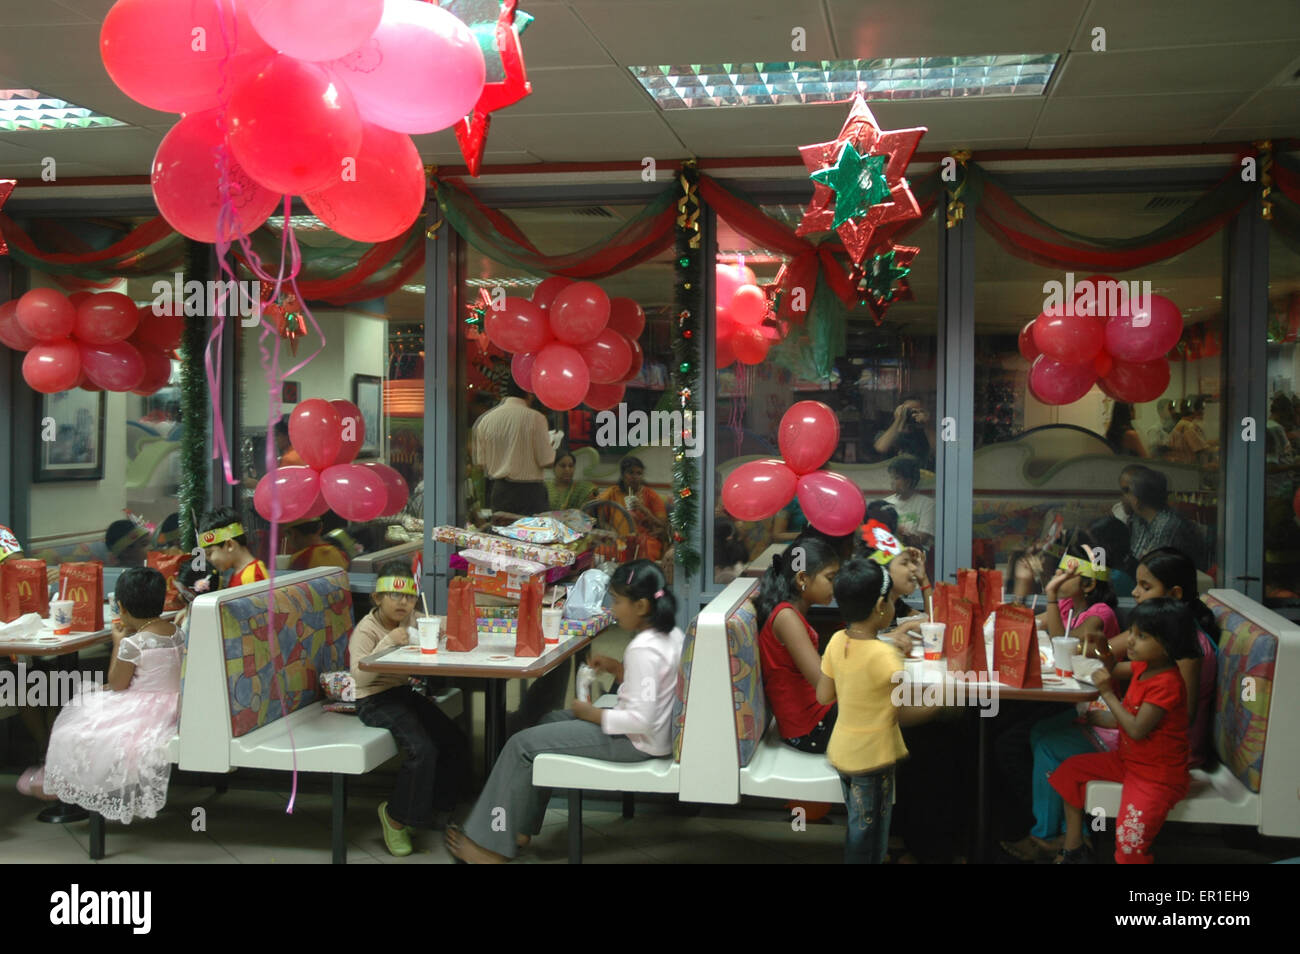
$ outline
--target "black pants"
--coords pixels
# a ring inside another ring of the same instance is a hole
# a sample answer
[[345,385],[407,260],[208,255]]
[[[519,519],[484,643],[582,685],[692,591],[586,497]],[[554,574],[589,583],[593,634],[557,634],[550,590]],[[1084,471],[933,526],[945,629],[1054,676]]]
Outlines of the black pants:
[[1034,822],[1032,799],[1033,754],[1029,741],[1031,731],[1038,721],[1056,715],[1066,707],[1059,703],[1019,701],[1010,701],[1002,704],[1002,710],[991,728],[994,771],[990,783],[996,835],[1002,840],[1017,840],[1027,834]]
[[950,863],[963,849],[968,814],[973,814],[975,793],[969,755],[975,743],[970,729],[975,728],[968,718],[955,718],[902,728],[902,735],[910,756],[897,764],[897,801],[893,816],[894,832],[902,837],[907,849],[922,863]]
[[399,771],[395,788],[388,805],[388,813],[396,822],[418,828],[432,827],[435,812],[453,809],[458,797],[465,794],[470,776],[469,745],[460,729],[432,702],[417,694],[408,686],[398,686],[358,701],[358,716],[365,725],[387,729],[392,733],[405,759]]
[[800,751],[817,754],[825,752],[837,718],[838,710],[837,705],[833,705],[816,727],[802,737],[782,739],[784,743]]
[[490,481],[489,500],[492,510],[528,516],[549,511],[549,501],[544,482],[539,481],[531,482],[518,482],[505,479],[497,479]]

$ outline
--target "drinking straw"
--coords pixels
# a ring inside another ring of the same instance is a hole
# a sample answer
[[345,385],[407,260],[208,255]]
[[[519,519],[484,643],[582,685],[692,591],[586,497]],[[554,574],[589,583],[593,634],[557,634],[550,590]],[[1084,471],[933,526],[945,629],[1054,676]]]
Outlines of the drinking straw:
[[1074,610],[1072,606],[1068,614],[1065,630],[1065,635],[1068,636],[1071,630],[1074,616]]
[[429,616],[429,612],[427,606],[427,600],[424,591],[421,591],[421,600],[423,607],[425,617]]
[[1031,606],[1031,612],[1036,612],[1037,594],[1034,594],[1032,599]]
[[934,621],[933,598],[933,592],[931,592],[928,597],[929,609],[929,614],[930,622],[933,623]]

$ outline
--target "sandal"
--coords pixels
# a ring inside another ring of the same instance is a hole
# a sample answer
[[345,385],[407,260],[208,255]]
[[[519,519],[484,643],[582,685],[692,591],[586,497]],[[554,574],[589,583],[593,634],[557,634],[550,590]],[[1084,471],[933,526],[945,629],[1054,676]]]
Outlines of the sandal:
[[1091,845],[1086,842],[1077,848],[1071,849],[1063,848],[1054,861],[1054,864],[1093,864],[1093,851]]
[[409,856],[413,850],[408,828],[396,829],[392,824],[386,810],[389,802],[382,802],[378,808],[378,812],[383,832],[384,841],[389,852],[396,857],[402,857]]
[[1050,860],[1055,856],[1054,852],[1044,849],[1031,835],[1014,842],[1000,841],[999,845],[1005,853],[1019,861],[1026,863],[1037,863]]

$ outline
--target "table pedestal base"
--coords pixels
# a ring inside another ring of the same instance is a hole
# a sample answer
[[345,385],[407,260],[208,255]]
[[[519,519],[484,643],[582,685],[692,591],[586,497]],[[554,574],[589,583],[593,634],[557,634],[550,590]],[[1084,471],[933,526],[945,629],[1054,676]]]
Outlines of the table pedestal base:
[[76,822],[86,820],[90,814],[80,806],[64,803],[60,801],[52,804],[37,816],[37,820],[44,823],[61,824]]

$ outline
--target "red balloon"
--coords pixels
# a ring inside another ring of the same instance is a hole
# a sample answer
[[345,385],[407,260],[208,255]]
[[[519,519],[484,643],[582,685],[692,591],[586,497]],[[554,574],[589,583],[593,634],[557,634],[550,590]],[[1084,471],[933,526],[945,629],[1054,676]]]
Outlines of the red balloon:
[[1114,362],[1112,357],[1107,351],[1103,350],[1096,357],[1093,362],[1093,368],[1099,379],[1103,378],[1110,373]]
[[[315,398],[304,401],[296,406],[289,418],[289,435],[292,446],[307,465],[317,470],[339,466],[333,463],[340,453],[342,442],[342,425],[338,411],[332,404],[322,399]],[[331,501],[331,508],[345,516]]]
[[632,352],[632,360],[626,375],[621,383],[628,384],[638,377],[642,367],[644,359],[644,352],[638,341],[634,340],[629,340]]
[[743,285],[757,285],[757,280],[753,271],[747,267],[743,268],[718,263],[715,267],[715,305],[717,309],[723,310],[728,308],[737,290]]
[[605,292],[594,282],[576,282],[561,291],[555,298],[549,311],[551,329],[556,338],[565,343],[578,345],[590,341],[607,325],[610,313],[609,299]]
[[834,411],[822,402],[809,400],[796,403],[782,417],[778,433],[778,445],[787,465],[794,473],[801,475],[820,468],[828,461],[838,445],[840,436],[840,426]]
[[340,436],[341,444],[339,452],[332,461],[333,466],[348,463],[355,459],[365,441],[365,421],[359,408],[352,402],[341,399],[336,399],[329,402],[338,414],[340,419]]
[[334,181],[324,190],[303,195],[307,206],[332,230],[355,241],[373,243],[385,241],[406,232],[423,210],[426,196],[426,179],[423,162],[410,136],[370,124],[364,124],[360,150],[356,157],[355,176]]
[[146,365],[138,350],[128,342],[120,341],[106,344],[94,344],[78,343],[81,365],[89,381],[106,391],[121,392],[130,391],[140,386],[146,374]]
[[151,349],[161,351],[174,351],[180,347],[184,328],[184,318],[179,315],[156,314],[151,306],[142,306],[138,309],[139,321],[137,327],[128,340],[141,349]]
[[610,313],[608,327],[623,333],[633,340],[640,338],[646,323],[646,316],[640,305],[632,299],[621,297],[610,299]]
[[758,328],[752,327],[738,327],[731,338],[732,347],[737,358],[742,364],[753,365],[760,363],[766,358],[771,344]]
[[19,326],[30,336],[41,342],[52,342],[64,339],[71,335],[75,326],[76,310],[66,296],[54,289],[39,288],[28,291],[16,301],[16,318]]
[[1120,285],[1116,279],[1105,275],[1095,275],[1084,278],[1075,284],[1073,300],[1067,305],[1075,315],[1106,318],[1119,313],[1123,306],[1119,300],[1125,295],[1126,285]]
[[74,307],[79,307],[82,302],[94,297],[94,293],[84,290],[71,293],[67,296]]
[[578,349],[587,365],[591,382],[597,384],[614,384],[624,379],[632,360],[632,353],[629,338],[617,331],[607,328]]
[[586,365],[577,349],[558,343],[551,343],[538,352],[533,367],[533,379],[534,391],[545,406],[554,410],[569,410],[583,401],[590,386],[590,379]]
[[486,309],[484,329],[490,341],[506,352],[538,352],[552,339],[552,331],[545,314],[534,304],[523,298],[506,297],[499,311],[490,307]]
[[17,307],[17,300],[12,300],[0,306],[0,341],[12,350],[19,351],[27,351],[40,342],[32,336],[18,323],[16,315]]
[[573,283],[571,279],[559,276],[545,278],[534,290],[531,299],[532,303],[544,311],[549,310],[559,292]]
[[1031,320],[1022,329],[1019,335],[1018,346],[1020,353],[1025,360],[1031,363],[1042,353],[1035,343],[1033,333],[1035,321]]
[[1054,316],[1044,313],[1035,318],[1033,335],[1035,344],[1043,355],[1064,364],[1089,365],[1104,346],[1104,323],[1098,318],[1064,315]]
[[1151,295],[1149,303],[1133,301],[1121,314],[1110,318],[1105,327],[1104,340],[1107,351],[1116,359],[1136,363],[1150,362],[1163,357],[1174,348],[1182,334],[1183,328],[1182,316],[1174,303],[1162,295]]
[[1136,404],[1157,400],[1168,387],[1170,379],[1170,364],[1162,357],[1152,361],[1139,363],[1115,360],[1111,370],[1104,380],[1107,392],[1118,400]]
[[865,514],[866,502],[861,490],[848,478],[840,474],[822,470],[818,470],[801,476],[798,481],[797,494],[801,509],[814,529],[831,536],[842,536],[853,533],[862,523]]
[[388,488],[380,474],[372,469],[356,463],[328,466],[320,474],[321,492],[330,509],[346,520],[360,522],[369,521],[383,513],[388,501]]
[[514,380],[523,390],[531,393],[533,389],[532,384],[532,371],[536,356],[536,352],[517,352],[512,355],[511,362],[511,373]]
[[400,473],[388,465],[375,461],[367,461],[360,465],[378,474],[385,486],[387,494],[386,503],[379,516],[392,516],[400,513],[405,506],[409,498],[409,489],[407,483]]
[[1096,373],[1091,362],[1084,364],[1063,364],[1043,354],[1036,359],[1029,372],[1029,385],[1035,397],[1044,404],[1061,405],[1072,403],[1080,399],[1089,391],[1096,380]]
[[246,6],[252,23],[259,35],[280,51],[303,60],[321,61],[342,57],[364,44],[379,26],[383,10],[383,0],[353,0],[334,6],[324,17],[318,3],[300,0],[247,0],[240,6]]
[[768,304],[766,297],[761,289],[754,285],[745,285],[737,289],[728,309],[732,320],[739,326],[755,326],[761,324],[767,314]]
[[254,506],[258,513],[266,519],[282,524],[304,518],[320,495],[321,488],[319,475],[314,469],[304,466],[288,466],[278,468],[262,477],[255,488]]
[[330,508],[322,493],[318,490],[317,496],[315,500],[306,512],[298,519],[319,517],[328,512]]
[[590,408],[598,411],[611,409],[623,401],[625,393],[625,385],[620,383],[616,384],[605,384],[591,383],[583,402]]
[[92,344],[105,344],[125,340],[133,334],[139,322],[137,307],[129,297],[118,292],[107,292],[91,296],[82,301],[77,308],[73,335],[81,342]]
[[715,363],[717,368],[721,369],[729,366],[736,361],[736,356],[732,342],[731,335],[726,337],[719,337],[716,343]]
[[24,379],[33,390],[43,393],[52,393],[69,390],[76,386],[81,374],[81,360],[77,344],[69,339],[57,342],[37,344],[27,352],[22,365]]
[[789,504],[795,493],[798,477],[783,461],[772,459],[747,462],[733,470],[724,480],[722,490],[723,508],[735,519],[746,521],[758,521],[772,516]]
[[356,158],[362,143],[362,122],[350,90],[325,67],[280,55],[266,59],[259,70],[234,87],[228,110],[229,128],[228,140],[234,157],[253,180],[276,194],[303,194],[319,191],[341,181],[348,167],[344,161]]
[[139,384],[131,391],[136,394],[146,396],[156,393],[168,384],[172,370],[172,359],[168,354],[150,349],[137,349],[145,366],[145,373]]

